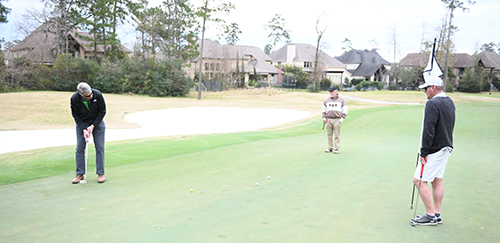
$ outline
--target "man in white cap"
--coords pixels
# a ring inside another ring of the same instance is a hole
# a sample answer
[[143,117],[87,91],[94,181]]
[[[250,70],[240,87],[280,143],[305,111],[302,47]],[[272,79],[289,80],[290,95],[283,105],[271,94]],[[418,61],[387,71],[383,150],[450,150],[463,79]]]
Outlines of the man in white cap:
[[[453,133],[455,121],[455,105],[451,98],[446,95],[443,91],[443,81],[438,77],[429,77],[423,85],[419,86],[420,89],[424,89],[428,100],[425,105],[424,119],[422,133],[422,141],[419,161],[414,176],[413,181],[417,187],[420,186],[419,192],[426,209],[426,213],[410,220],[412,223],[418,225],[436,225],[442,223],[441,208],[444,192],[443,177],[448,159],[453,149]],[[432,186],[432,192],[428,186],[427,182],[431,182]]]
[[[343,98],[338,95],[338,91],[335,86],[329,88],[330,95],[323,103],[323,108],[322,112],[323,122],[326,123],[327,130],[328,144],[328,149],[325,150],[325,152],[334,152],[335,154],[339,153],[340,139],[340,130],[341,124],[346,117],[348,109],[346,102]],[[335,136],[335,140],[333,140],[333,133]]]

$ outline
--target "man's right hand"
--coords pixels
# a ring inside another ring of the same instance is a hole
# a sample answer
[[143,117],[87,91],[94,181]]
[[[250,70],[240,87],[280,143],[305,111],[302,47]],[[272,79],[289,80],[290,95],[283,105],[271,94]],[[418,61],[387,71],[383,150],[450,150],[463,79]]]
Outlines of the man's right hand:
[[86,130],[88,129],[84,129],[83,132],[84,137],[87,142],[90,137],[90,133]]
[[326,123],[327,123],[327,118],[323,118],[323,122]]

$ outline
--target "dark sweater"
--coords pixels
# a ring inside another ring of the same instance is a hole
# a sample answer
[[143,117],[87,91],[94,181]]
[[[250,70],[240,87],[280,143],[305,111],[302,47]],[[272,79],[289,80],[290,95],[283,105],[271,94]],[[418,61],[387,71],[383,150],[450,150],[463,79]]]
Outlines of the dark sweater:
[[78,129],[81,130],[85,129],[91,125],[99,126],[104,117],[106,113],[106,105],[103,97],[100,91],[92,88],[93,96],[88,102],[88,110],[83,101],[83,97],[76,92],[72,95],[71,100],[71,110]]
[[449,147],[453,148],[453,133],[455,122],[455,105],[450,97],[441,95],[439,95],[426,102],[424,118],[424,124],[422,134],[421,157],[425,157],[438,151],[445,147]]

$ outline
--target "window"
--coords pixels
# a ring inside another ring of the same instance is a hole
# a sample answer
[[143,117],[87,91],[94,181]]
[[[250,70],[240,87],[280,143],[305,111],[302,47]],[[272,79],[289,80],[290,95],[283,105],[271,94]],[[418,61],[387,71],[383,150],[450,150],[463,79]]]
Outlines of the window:
[[304,62],[304,68],[309,68],[313,65],[312,64],[311,62]]
[[205,71],[208,71],[209,69],[209,64],[207,63],[205,63]]
[[214,69],[214,67],[213,63],[210,63],[210,70],[213,71]]
[[218,62],[216,65],[216,71],[220,71],[220,65]]

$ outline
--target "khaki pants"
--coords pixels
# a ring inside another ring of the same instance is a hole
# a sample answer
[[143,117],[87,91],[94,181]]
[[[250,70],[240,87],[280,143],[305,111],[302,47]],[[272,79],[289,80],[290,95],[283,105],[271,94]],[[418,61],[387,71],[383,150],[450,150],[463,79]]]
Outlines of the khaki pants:
[[[338,151],[340,144],[340,129],[341,125],[339,120],[341,119],[339,118],[327,118],[327,122],[326,127],[327,127],[328,147],[330,149],[337,149]],[[333,134],[335,135],[335,139],[333,141]]]

